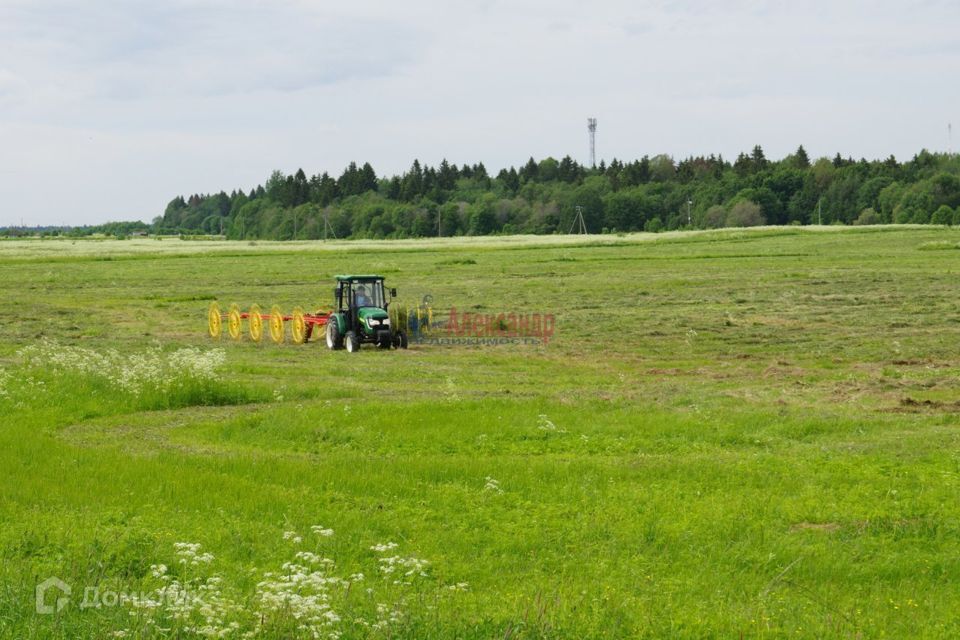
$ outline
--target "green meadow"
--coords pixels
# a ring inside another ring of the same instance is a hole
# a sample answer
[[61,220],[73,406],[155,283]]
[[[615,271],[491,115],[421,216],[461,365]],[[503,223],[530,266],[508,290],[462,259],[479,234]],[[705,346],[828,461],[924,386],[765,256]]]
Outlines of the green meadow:
[[[261,243],[140,239],[0,241],[0,635],[9,638],[782,638],[940,638],[960,636],[960,232],[950,227],[772,228],[691,233],[393,241]],[[434,313],[553,313],[557,330],[547,344],[459,345],[412,343],[409,350],[330,352],[320,339],[301,345],[208,337],[208,304],[315,309],[328,306],[337,273],[381,273],[409,308],[431,295]],[[54,575],[72,592],[48,591],[38,614],[36,586]]]

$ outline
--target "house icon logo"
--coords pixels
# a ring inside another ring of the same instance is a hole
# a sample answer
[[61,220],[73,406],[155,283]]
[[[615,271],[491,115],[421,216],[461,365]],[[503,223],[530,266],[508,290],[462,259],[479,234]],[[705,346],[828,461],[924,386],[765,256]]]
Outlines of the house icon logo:
[[[69,603],[69,597],[72,591],[70,586],[62,580],[54,576],[38,584],[36,588],[36,610],[38,614],[47,615],[62,611]],[[54,591],[54,595],[50,599],[55,598],[55,604],[47,604],[48,599],[47,594],[48,591]]]

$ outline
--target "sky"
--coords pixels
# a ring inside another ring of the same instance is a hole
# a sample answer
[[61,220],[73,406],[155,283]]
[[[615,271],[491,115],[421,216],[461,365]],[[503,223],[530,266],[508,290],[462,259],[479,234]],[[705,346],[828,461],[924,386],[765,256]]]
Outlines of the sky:
[[349,161],[370,162],[379,175],[405,172],[415,158],[426,164],[483,162],[491,172],[535,158],[569,156],[588,163],[587,117],[597,117],[597,159],[630,159],[665,153],[677,158],[718,153],[729,159],[759,143],[771,159],[782,158],[803,144],[810,155],[908,159],[921,149],[949,150],[948,123],[955,123],[960,145],[960,2],[764,1],[756,0],[645,2],[491,1],[363,2],[208,0],[0,0],[0,225],[76,225],[156,217],[174,196],[253,188],[274,171],[340,174]]

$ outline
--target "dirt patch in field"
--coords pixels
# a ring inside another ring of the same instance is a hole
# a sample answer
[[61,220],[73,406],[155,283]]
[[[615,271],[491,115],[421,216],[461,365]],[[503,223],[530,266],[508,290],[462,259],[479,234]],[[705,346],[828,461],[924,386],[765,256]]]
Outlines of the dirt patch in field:
[[803,377],[807,372],[803,368],[794,366],[789,366],[786,362],[778,361],[777,364],[768,366],[763,372],[763,377],[776,377],[780,378],[787,377]]
[[790,532],[803,531],[815,531],[826,532],[828,533],[837,531],[841,528],[838,523],[830,522],[823,523],[801,522],[792,525],[790,528]]
[[929,369],[935,369],[952,368],[956,366],[956,364],[951,362],[938,362],[931,359],[898,359],[890,361],[891,366],[922,366]]
[[881,411],[891,413],[921,413],[927,411],[941,411],[951,413],[960,412],[960,401],[946,402],[931,400],[917,400],[908,396],[900,399],[899,406],[881,409]]
[[689,372],[676,368],[652,368],[654,369],[649,369],[645,372],[650,375],[683,375]]

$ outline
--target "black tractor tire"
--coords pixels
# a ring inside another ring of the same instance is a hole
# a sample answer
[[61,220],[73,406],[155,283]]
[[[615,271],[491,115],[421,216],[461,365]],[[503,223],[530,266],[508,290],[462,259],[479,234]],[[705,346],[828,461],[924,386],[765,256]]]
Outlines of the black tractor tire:
[[408,340],[406,332],[400,331],[398,334],[398,348],[404,349],[408,349]]
[[377,342],[377,347],[380,349],[389,349],[391,346],[391,339],[388,335],[388,337],[382,338]]
[[361,343],[359,338],[355,332],[351,330],[352,331],[347,331],[344,337],[344,341],[346,348],[348,352],[352,353],[356,352],[360,350]]
[[332,319],[326,323],[326,341],[327,347],[331,350],[338,350],[343,348],[344,344],[344,338],[340,334],[336,321]]

